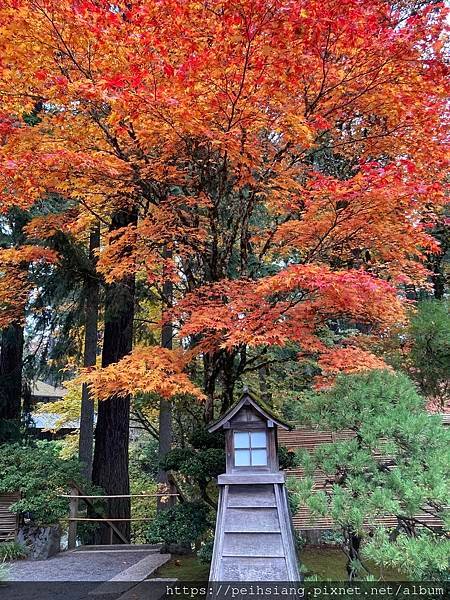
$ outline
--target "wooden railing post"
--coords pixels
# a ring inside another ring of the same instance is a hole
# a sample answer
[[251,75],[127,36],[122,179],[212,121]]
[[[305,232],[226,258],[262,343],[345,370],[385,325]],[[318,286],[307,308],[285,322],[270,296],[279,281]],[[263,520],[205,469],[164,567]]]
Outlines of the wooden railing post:
[[77,496],[79,495],[78,489],[76,487],[72,487],[71,492],[71,496],[75,496],[70,499],[69,511],[69,515],[71,520],[69,520],[68,537],[68,549],[70,550],[76,548],[77,532],[77,527],[78,507],[79,501]]
[[[74,482],[72,482],[71,493],[59,495],[60,498],[66,498],[70,500],[69,528],[68,529],[68,549],[73,549],[76,547],[77,535],[77,525],[78,521],[104,523],[110,527],[110,543],[112,544],[114,540],[114,534],[123,544],[130,544],[129,540],[123,536],[121,532],[115,524],[117,522],[150,521],[154,518],[141,517],[135,518],[113,518],[111,519],[107,516],[101,516],[92,501],[97,499],[120,498],[148,498],[152,497],[156,498],[160,497],[172,496],[177,497],[180,493],[158,494],[150,494],[146,493],[122,495],[85,495],[82,489]],[[79,517],[78,514],[80,499],[91,507],[96,517]]]

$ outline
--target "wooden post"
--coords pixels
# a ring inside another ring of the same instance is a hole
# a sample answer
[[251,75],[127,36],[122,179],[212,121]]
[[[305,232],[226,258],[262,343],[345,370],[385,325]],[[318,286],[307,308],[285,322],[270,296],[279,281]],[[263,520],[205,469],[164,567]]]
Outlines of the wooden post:
[[[68,537],[68,549],[70,550],[76,548],[77,532],[77,520],[69,520]],[[78,516],[78,505],[79,501],[77,497],[75,497],[70,499],[70,505],[69,510],[71,519],[76,519]],[[71,490],[71,496],[78,496],[79,493],[77,488],[73,487]]]
[[[91,499],[96,498],[107,498],[111,497],[113,498],[118,496],[88,496],[83,493],[83,490],[80,489],[74,481],[72,486],[76,491],[75,495],[82,497],[85,502],[89,505],[93,512],[98,516],[100,516],[96,510],[94,505]],[[118,538],[125,544],[129,544],[129,541],[114,524],[114,523],[107,518],[105,519],[100,519],[96,518],[92,521],[105,521],[111,527]],[[132,498],[131,495],[123,495],[118,497]],[[128,521],[131,519],[123,519],[124,521]],[[79,498],[76,498],[77,502],[78,502]],[[120,522],[122,519],[118,519]]]

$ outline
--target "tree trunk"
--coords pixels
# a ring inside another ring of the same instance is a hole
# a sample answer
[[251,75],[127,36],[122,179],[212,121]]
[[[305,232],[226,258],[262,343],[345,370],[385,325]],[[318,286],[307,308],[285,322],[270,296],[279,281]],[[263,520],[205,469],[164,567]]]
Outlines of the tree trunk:
[[18,323],[14,323],[2,330],[1,337],[0,370],[0,419],[1,423],[0,434],[0,441],[6,441],[14,438],[19,435],[21,412],[22,376],[24,336],[23,327]]
[[217,357],[213,354],[209,354],[205,353],[203,356],[203,368],[204,372],[203,379],[203,387],[206,399],[204,410],[204,420],[206,424],[213,420],[214,416],[214,399],[216,383],[216,366],[215,361]]
[[269,370],[267,365],[263,365],[258,368],[258,374],[260,395],[261,399],[266,403],[270,405],[272,404],[272,394],[271,394],[268,382]]
[[350,529],[348,532],[348,558],[346,568],[349,580],[352,581],[358,576],[358,572],[357,565],[360,561],[359,553],[361,542],[361,538],[352,531]]
[[227,411],[233,403],[234,399],[234,389],[236,381],[235,356],[235,352],[228,352],[224,350],[221,352],[222,374],[222,395],[221,412],[223,413]]
[[436,300],[442,300],[445,294],[446,276],[442,267],[441,261],[435,261],[432,265],[433,274],[431,278],[433,286],[433,295]]
[[[160,463],[164,458],[171,449],[172,441],[172,403],[162,398],[160,399],[159,421],[159,449],[158,456]],[[172,349],[173,345],[173,327],[171,323],[165,323],[162,328],[161,337],[161,346],[164,348]],[[166,306],[170,307],[172,303],[173,291],[173,286],[171,281],[165,281],[163,285],[163,302]],[[174,493],[174,487],[170,479],[166,470],[160,468],[158,472],[158,483],[166,486],[169,493]],[[157,510],[163,510],[174,504],[174,497],[169,497],[167,501],[163,502],[159,497],[157,500]],[[164,258],[171,258],[171,253],[166,247],[163,254]]]
[[234,389],[237,377],[237,371],[235,365],[236,353],[223,350],[217,352],[204,355],[203,360],[204,369],[203,386],[204,391],[207,398],[204,411],[204,419],[206,424],[214,419],[214,398],[218,379],[220,379],[221,387],[221,413],[225,412],[232,405],[234,397]]
[[[90,261],[93,267],[93,273],[86,283],[84,352],[83,367],[90,367],[95,366],[97,353],[98,323],[99,293],[99,282],[96,276],[95,271],[96,257],[95,252],[100,246],[100,229],[98,225],[91,230],[89,244],[89,251]],[[94,425],[94,402],[91,396],[87,385],[83,383],[82,392],[79,440],[79,459],[82,465],[82,473],[90,481],[92,474],[93,443]]]
[[[129,443],[130,398],[112,397],[99,403],[95,436],[95,445],[92,476],[93,483],[103,488],[107,495],[129,494],[129,472],[128,467]],[[102,359],[102,368],[117,362],[132,350],[135,287],[135,277],[128,277],[107,286],[105,300],[105,320]],[[131,508],[129,497],[128,498],[110,499],[107,504],[107,514],[112,518],[130,518]],[[113,231],[137,222],[136,212],[119,211],[113,215],[110,231]],[[130,522],[116,522],[117,526],[128,540],[130,536]],[[98,543],[109,543],[109,532],[105,527],[96,538]]]

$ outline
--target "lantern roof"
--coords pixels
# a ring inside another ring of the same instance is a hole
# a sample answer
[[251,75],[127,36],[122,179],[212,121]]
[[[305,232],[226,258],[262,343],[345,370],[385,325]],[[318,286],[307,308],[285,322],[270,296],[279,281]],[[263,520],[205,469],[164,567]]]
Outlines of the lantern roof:
[[208,431],[212,433],[225,426],[231,419],[235,415],[246,405],[251,405],[261,416],[275,425],[283,429],[288,430],[293,428],[287,423],[281,420],[266,403],[261,400],[246,387],[245,386],[242,396],[218,419],[212,422],[208,427]]

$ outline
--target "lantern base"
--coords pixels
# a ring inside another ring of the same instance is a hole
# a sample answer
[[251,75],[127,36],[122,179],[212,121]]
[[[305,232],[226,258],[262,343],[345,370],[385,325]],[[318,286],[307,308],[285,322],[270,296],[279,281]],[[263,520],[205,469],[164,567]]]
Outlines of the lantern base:
[[259,473],[249,472],[247,473],[235,473],[218,475],[218,485],[233,484],[238,484],[242,485],[251,484],[285,484],[285,476],[284,472],[272,473]]
[[219,477],[220,494],[216,526],[216,531],[210,577],[210,582],[225,581],[248,582],[271,581],[297,582],[301,580],[298,565],[283,473],[250,474],[224,474]]

